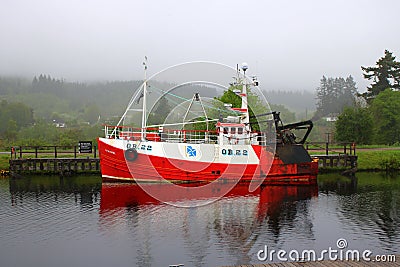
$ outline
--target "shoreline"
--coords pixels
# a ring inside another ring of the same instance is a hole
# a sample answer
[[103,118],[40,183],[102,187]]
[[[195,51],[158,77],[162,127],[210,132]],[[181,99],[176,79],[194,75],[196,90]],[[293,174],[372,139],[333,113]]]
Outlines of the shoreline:
[[[400,147],[385,147],[381,148],[358,148],[356,154],[358,157],[357,168],[353,171],[360,172],[391,172],[400,171]],[[6,152],[2,151],[4,152],[0,152],[0,171],[9,171],[10,152]],[[349,168],[339,167],[319,167],[319,173],[338,173],[350,170]]]

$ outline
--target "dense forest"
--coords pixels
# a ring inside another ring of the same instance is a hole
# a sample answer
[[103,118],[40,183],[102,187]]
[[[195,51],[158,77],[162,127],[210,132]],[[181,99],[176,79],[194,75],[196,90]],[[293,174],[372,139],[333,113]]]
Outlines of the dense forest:
[[109,117],[121,114],[123,108],[129,100],[134,90],[140,86],[141,81],[120,81],[101,83],[95,83],[89,84],[72,82],[68,82],[62,79],[56,79],[44,74],[38,77],[34,77],[32,81],[22,78],[0,78],[0,98],[9,102],[17,102],[25,104],[33,109],[35,119],[42,119],[47,121],[58,120],[69,121],[73,120],[94,123],[98,120],[99,115]]

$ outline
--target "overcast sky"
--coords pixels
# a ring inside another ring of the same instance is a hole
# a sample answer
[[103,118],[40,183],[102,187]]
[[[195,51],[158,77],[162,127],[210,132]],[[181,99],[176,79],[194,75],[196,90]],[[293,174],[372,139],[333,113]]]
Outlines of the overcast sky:
[[149,70],[150,74],[174,64],[195,60],[215,61],[233,66],[244,61],[250,65],[249,73],[258,75],[262,88],[268,90],[278,89],[289,90],[315,90],[322,75],[330,77],[345,77],[353,75],[361,92],[369,83],[363,79],[360,66],[372,66],[383,54],[385,49],[389,49],[400,61],[400,0],[367,1],[335,0],[328,1],[318,0],[289,1],[223,0],[158,0],[111,0],[0,0],[0,76],[15,75],[33,76],[42,73],[71,81],[112,80],[129,80],[142,78],[142,62],[145,55],[149,58]]

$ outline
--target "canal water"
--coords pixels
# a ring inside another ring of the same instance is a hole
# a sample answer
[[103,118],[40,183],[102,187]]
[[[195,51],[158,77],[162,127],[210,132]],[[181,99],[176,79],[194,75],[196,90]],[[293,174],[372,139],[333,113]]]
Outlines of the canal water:
[[[47,176],[32,176],[16,179],[0,178],[0,266],[30,266],[165,266],[181,264],[185,266],[213,266],[266,263],[270,260],[278,261],[276,257],[262,261],[264,256],[274,250],[294,251],[315,250],[317,254],[327,249],[369,251],[373,254],[400,254],[400,176],[393,176],[377,173],[357,173],[355,180],[334,174],[320,175],[318,186],[268,186],[249,193],[246,186],[238,186],[221,199],[205,206],[188,208],[177,207],[161,203],[150,197],[135,184],[102,184],[99,176],[83,176],[62,178]],[[195,201],[177,196],[170,196],[170,201],[182,203]],[[159,189],[168,193],[168,188],[160,185]]]

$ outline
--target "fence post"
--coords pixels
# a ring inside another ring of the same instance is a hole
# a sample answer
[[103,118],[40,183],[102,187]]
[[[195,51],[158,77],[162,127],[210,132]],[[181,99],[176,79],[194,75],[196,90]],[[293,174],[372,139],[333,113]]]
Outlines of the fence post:
[[38,148],[39,147],[35,146],[35,158],[38,158]]
[[328,141],[327,143],[326,141],[326,155],[328,155],[329,145]]
[[57,146],[54,146],[54,153],[56,159],[57,157]]
[[347,144],[345,142],[344,147],[344,154],[346,154],[347,150]]
[[20,158],[22,158],[22,146],[20,146],[19,148],[20,152],[19,150],[20,154]]
[[93,146],[94,150],[94,158],[96,158],[97,151],[96,146]]
[[77,156],[77,148],[78,147],[74,146],[74,158],[78,157]]

